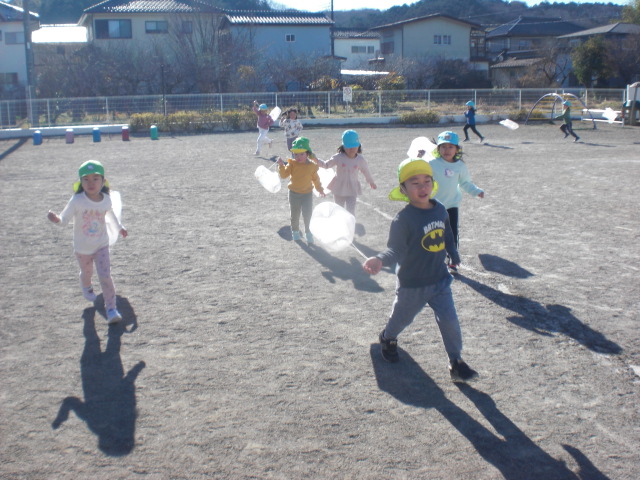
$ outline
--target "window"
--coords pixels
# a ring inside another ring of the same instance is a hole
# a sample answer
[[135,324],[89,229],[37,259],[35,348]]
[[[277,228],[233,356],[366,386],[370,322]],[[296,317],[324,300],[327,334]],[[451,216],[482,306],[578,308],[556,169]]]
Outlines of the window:
[[443,35],[442,40],[443,38],[443,44],[446,45],[451,45],[451,35]]
[[2,32],[0,29],[0,41],[2,41]]
[[383,42],[381,45],[381,53],[384,54],[393,54],[394,52],[394,42],[392,41],[390,42]]
[[519,40],[518,45],[518,50],[527,50],[531,48],[531,42],[528,40]]
[[24,44],[24,32],[7,32],[5,35],[5,43],[8,45]]
[[168,31],[168,21],[145,21],[145,32],[150,34],[154,34],[167,33]]
[[111,39],[124,38],[128,39],[132,38],[131,20],[95,20],[95,30],[96,38],[101,39]]
[[374,46],[367,46],[367,53],[369,54],[373,54],[374,52]]
[[16,73],[0,73],[0,86],[3,85],[18,85],[18,74]]
[[442,44],[442,36],[440,35],[434,35],[434,39],[433,43],[436,45],[438,45]]
[[193,32],[193,22],[191,21],[183,21],[181,27],[181,33],[186,34],[192,34]]
[[351,53],[364,53],[373,54],[374,52],[374,47],[372,46],[352,46],[351,49]]
[[294,42],[296,41],[295,36],[295,34],[286,34],[285,37],[285,41],[288,42]]

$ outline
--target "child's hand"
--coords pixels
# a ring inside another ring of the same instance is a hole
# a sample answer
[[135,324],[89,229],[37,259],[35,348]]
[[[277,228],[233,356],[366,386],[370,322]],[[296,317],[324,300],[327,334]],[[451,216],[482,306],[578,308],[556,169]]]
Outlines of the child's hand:
[[483,192],[479,193],[478,196],[479,198],[483,198],[485,197],[485,193]]
[[283,157],[278,157],[276,161],[277,164],[281,166],[285,166],[285,164],[282,158]]
[[418,158],[422,158],[425,155],[426,151],[424,150],[418,150],[417,156]]
[[369,257],[363,264],[364,271],[372,275],[379,273],[382,267],[382,262],[379,258],[375,257]]
[[129,235],[128,234],[127,230],[124,227],[120,229],[120,234],[121,234],[123,238],[125,238]]
[[375,183],[370,183],[370,187],[375,190],[376,188],[377,190],[377,187]]
[[49,211],[47,215],[47,217],[51,222],[55,223],[59,223],[60,221],[60,219],[58,215],[51,211]]

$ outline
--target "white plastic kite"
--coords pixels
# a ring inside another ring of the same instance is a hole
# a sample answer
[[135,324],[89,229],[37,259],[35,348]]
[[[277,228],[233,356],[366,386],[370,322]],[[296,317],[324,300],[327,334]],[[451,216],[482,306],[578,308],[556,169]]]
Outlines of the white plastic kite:
[[[336,175],[333,168],[326,169],[322,168],[319,168],[318,173],[320,180],[321,184],[323,187],[325,194],[332,192],[327,187]],[[314,187],[313,192],[316,197],[320,196],[319,192]]]
[[262,165],[257,167],[257,168],[254,174],[256,178],[264,188],[268,191],[272,193],[278,192],[281,188],[281,182],[280,177],[278,172],[268,169]]
[[[116,191],[110,191],[109,195],[111,199],[112,205],[112,209],[116,217],[120,223],[122,222],[121,218],[122,214],[122,205],[120,193]],[[118,225],[113,223],[109,218],[109,216],[105,216],[107,231],[109,239],[109,245],[112,246],[115,244],[119,236],[120,229],[119,229]]]
[[416,137],[412,142],[407,153],[407,158],[419,158],[417,153],[421,150],[425,151],[423,158],[426,160],[434,158],[432,152],[436,149],[436,145],[433,144],[428,138],[424,137]]
[[327,250],[336,252],[340,251],[352,245],[355,231],[355,218],[352,214],[342,207],[332,202],[322,202],[315,207],[312,213],[310,224],[311,233],[325,246]]
[[499,122],[502,125],[510,129],[511,130],[515,130],[519,128],[519,124],[509,119],[506,119]]
[[269,115],[275,123],[277,120],[281,113],[281,108],[277,106],[273,108]]
[[616,119],[618,114],[614,110],[609,107],[607,107],[602,114],[602,117],[606,118],[608,121],[608,123],[612,124],[615,120]]

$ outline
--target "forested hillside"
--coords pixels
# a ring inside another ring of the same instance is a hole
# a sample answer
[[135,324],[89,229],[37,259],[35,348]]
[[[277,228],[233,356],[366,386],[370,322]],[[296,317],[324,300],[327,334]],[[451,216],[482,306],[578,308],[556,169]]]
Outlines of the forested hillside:
[[[530,8],[524,2],[496,0],[424,0],[410,5],[397,6],[385,11],[371,9],[333,12],[337,27],[346,28],[367,28],[431,14],[442,13],[474,22],[489,28],[512,20],[521,15],[533,16],[558,17],[575,22],[586,28],[619,21],[622,7],[612,4],[593,3],[579,4],[574,2],[565,4],[550,3],[546,2]],[[40,13],[40,19],[42,24],[63,23],[77,23],[84,9],[101,2],[97,0],[30,0],[30,10]],[[214,4],[226,9],[249,10],[271,10],[270,3],[266,0],[209,0]]]

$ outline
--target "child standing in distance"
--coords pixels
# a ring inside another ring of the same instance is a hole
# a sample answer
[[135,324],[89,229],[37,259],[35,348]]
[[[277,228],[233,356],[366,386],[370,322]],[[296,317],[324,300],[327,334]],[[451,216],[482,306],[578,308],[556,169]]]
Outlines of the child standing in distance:
[[314,185],[321,197],[325,196],[318,174],[318,165],[310,159],[312,152],[307,138],[299,137],[293,142],[291,151],[294,156],[293,160],[289,158],[286,165],[282,158],[278,157],[277,161],[281,178],[290,178],[288,197],[290,206],[291,227],[293,240],[298,242],[301,238],[299,223],[301,213],[304,219],[305,229],[305,236],[307,243],[312,244],[314,239],[310,229],[310,224],[313,207],[313,196],[312,192]]
[[475,103],[472,101],[468,101],[465,105],[468,107],[464,114],[465,115],[466,123],[465,127],[463,129],[465,136],[464,142],[469,141],[468,129],[471,129],[479,138],[481,143],[483,142],[484,138],[478,131],[476,128],[475,111]]
[[[439,186],[435,199],[442,203],[447,210],[456,248],[459,246],[459,209],[462,199],[462,191],[479,198],[484,198],[485,194],[483,190],[473,183],[466,165],[462,158],[462,151],[459,145],[459,139],[457,133],[446,131],[439,134],[437,140],[437,148],[433,153],[434,158],[429,161],[433,171],[433,175]],[[449,267],[454,274],[457,270],[456,264],[450,263]],[[419,154],[420,158],[425,153],[421,151]]]
[[119,228],[119,232],[123,237],[127,237],[128,233],[113,212],[111,199],[109,195],[109,188],[104,176],[104,167],[99,161],[89,160],[81,165],[78,172],[80,180],[74,184],[74,194],[60,215],[49,210],[48,218],[51,222],[62,225],[67,225],[73,219],[74,225],[73,246],[80,268],[80,278],[82,291],[85,298],[90,301],[95,301],[97,297],[92,288],[93,263],[95,264],[103,295],[108,323],[111,324],[119,322],[122,318],[116,307],[116,293],[110,270],[109,240],[106,222],[106,217]]
[[408,200],[409,204],[400,211],[392,221],[386,250],[364,261],[363,268],[367,273],[375,275],[385,266],[396,266],[397,286],[391,314],[385,327],[379,335],[382,356],[386,361],[398,363],[397,336],[412,323],[416,315],[428,304],[433,309],[449,361],[450,376],[455,381],[467,381],[478,375],[462,359],[462,335],[451,291],[452,278],[444,263],[445,249],[457,265],[460,261],[451,231],[446,210],[442,204],[431,198],[437,187],[430,164],[421,159],[405,159],[398,167],[398,185],[388,197],[393,200]]
[[290,108],[281,118],[279,122],[279,126],[284,129],[284,131],[287,143],[287,148],[289,151],[291,150],[293,141],[298,137],[303,129],[303,125],[297,117],[297,108]]
[[580,137],[575,134],[572,128],[571,108],[571,102],[566,99],[563,103],[563,110],[561,115],[555,117],[555,119],[564,121],[560,127],[566,138],[571,134],[574,138],[574,142],[578,141]]
[[257,127],[259,131],[259,135],[257,141],[257,147],[255,152],[255,156],[260,155],[261,145],[266,142],[271,148],[272,140],[267,136],[270,127],[275,121],[267,114],[267,104],[262,104],[258,105],[258,101],[254,100],[252,109],[257,116]]
[[358,172],[362,173],[372,189],[376,189],[377,187],[369,170],[367,162],[361,153],[362,149],[357,132],[353,130],[345,130],[342,136],[342,143],[338,149],[338,153],[334,154],[328,161],[317,160],[319,166],[325,168],[330,168],[336,165],[336,175],[332,180],[327,187],[334,195],[334,199],[335,203],[345,208],[355,216],[355,211],[357,196],[362,194],[362,189],[358,177]]

